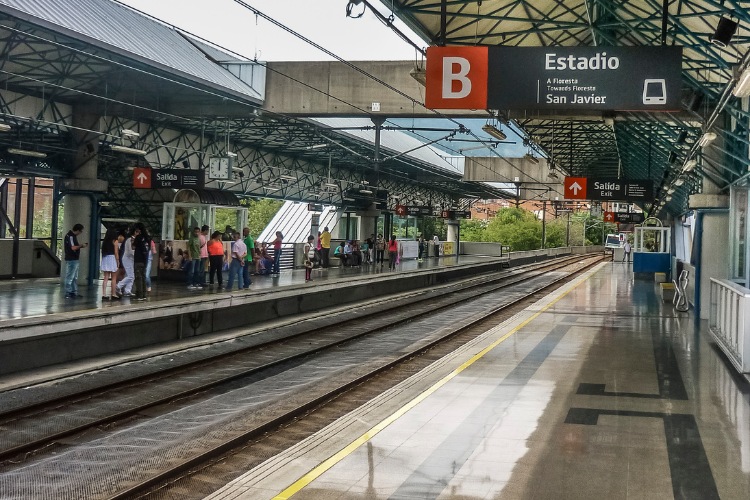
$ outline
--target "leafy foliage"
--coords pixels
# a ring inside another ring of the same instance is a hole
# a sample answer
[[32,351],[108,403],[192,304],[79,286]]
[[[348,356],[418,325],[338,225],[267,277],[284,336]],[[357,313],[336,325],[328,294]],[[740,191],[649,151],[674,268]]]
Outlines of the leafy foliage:
[[283,204],[283,201],[268,199],[260,199],[256,200],[252,200],[246,205],[248,209],[248,226],[250,229],[250,234],[257,237],[271,221]]
[[[542,245],[542,221],[532,212],[519,208],[501,208],[493,219],[481,220],[476,219],[461,221],[461,232],[460,236],[462,241],[493,242],[509,245],[513,251],[541,249]],[[594,218],[587,212],[578,212],[570,215],[569,220],[567,215],[551,220],[547,220],[545,226],[545,248],[565,247],[568,237],[570,246],[580,246],[584,244],[584,226],[586,234],[586,245],[599,245],[603,240],[603,235],[616,231],[616,226],[602,223],[601,219]]]

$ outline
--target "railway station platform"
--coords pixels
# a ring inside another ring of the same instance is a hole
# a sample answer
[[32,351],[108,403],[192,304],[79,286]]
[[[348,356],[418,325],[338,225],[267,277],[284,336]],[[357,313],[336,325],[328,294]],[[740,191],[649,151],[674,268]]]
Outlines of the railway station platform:
[[213,500],[246,499],[453,499],[630,499],[635,498],[750,499],[750,386],[712,345],[705,323],[696,323],[691,313],[675,313],[671,303],[662,302],[652,281],[635,279],[630,266],[616,261],[598,265],[531,306],[301,442],[251,470],[209,497]]
[[100,281],[95,286],[78,289],[83,298],[65,299],[59,280],[26,280],[0,283],[0,375],[7,375],[185,339],[202,336],[325,308],[421,288],[503,269],[505,263],[500,258],[483,256],[462,256],[433,259],[402,261],[394,271],[389,271],[387,261],[383,267],[373,265],[354,268],[333,268],[313,272],[313,283],[304,283],[304,270],[283,271],[279,277],[254,276],[250,289],[229,291],[209,287],[199,290],[188,290],[184,283],[169,282],[155,283],[149,301],[138,302],[127,299],[102,303]]

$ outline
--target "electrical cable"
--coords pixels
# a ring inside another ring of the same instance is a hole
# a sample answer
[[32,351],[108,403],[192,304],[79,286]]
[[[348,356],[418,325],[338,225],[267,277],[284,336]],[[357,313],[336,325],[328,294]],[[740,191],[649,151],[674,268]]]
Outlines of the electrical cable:
[[[218,94],[190,85],[175,81],[171,79],[132,67],[126,64],[113,61],[82,50],[73,48],[63,44],[34,35],[30,35],[38,40],[41,40],[45,42],[95,58],[118,65],[125,68],[142,73],[195,90],[212,95],[218,96]],[[62,85],[56,85],[59,88],[83,94],[93,97],[120,104],[127,106],[132,106],[137,109],[159,114],[163,116],[189,123],[197,124],[195,120],[154,109],[143,106],[139,106],[122,101],[115,100],[108,97],[104,97],[77,89],[73,89]],[[304,41],[321,50],[351,67],[358,70],[359,72],[383,85],[410,100],[416,105],[422,106],[424,105],[394,87],[387,84],[373,75],[359,69],[352,64],[345,61],[326,49],[308,39],[301,37]],[[256,16],[260,16],[285,30],[290,31],[286,27],[248,5],[243,2],[237,2],[255,12]],[[32,80],[46,85],[55,86],[54,84],[33,79],[24,75],[18,75],[11,72],[5,71],[8,74],[22,78]],[[440,117],[448,119],[451,122],[458,125],[462,128],[464,126],[455,120],[444,115],[434,110],[429,110]],[[173,28],[215,46],[219,46],[179,28],[173,27]],[[360,109],[363,113],[367,113],[367,110],[362,110],[351,104],[328,94],[329,96],[349,105],[356,109]],[[296,122],[300,120],[278,113],[267,113],[278,116],[282,116]],[[6,25],[4,27],[9,30],[20,33],[20,31]],[[239,55],[235,52],[222,47],[223,50]],[[249,105],[248,103],[240,101],[234,101],[243,105]],[[292,30],[290,32],[296,36],[301,36]],[[24,35],[29,35],[27,32],[23,32]],[[226,96],[220,96],[218,97],[226,98]],[[418,135],[424,138],[421,134],[415,134]],[[305,83],[295,80],[299,83]],[[475,138],[480,139],[472,134]],[[318,88],[314,90],[320,91]],[[95,133],[98,131],[90,131]]]
[[[446,119],[463,129],[463,124],[452,118],[424,105],[404,92],[362,69],[315,42],[298,32],[287,26],[242,0],[232,0],[236,3],[248,9],[256,15],[261,17],[269,22],[317,49],[329,56],[344,64],[348,67],[383,86],[419,106],[435,114],[437,117]],[[524,172],[494,150],[494,154],[505,161],[514,169],[523,175]],[[472,132],[468,133],[481,142],[482,139]],[[531,179],[543,184],[543,181],[533,178]]]

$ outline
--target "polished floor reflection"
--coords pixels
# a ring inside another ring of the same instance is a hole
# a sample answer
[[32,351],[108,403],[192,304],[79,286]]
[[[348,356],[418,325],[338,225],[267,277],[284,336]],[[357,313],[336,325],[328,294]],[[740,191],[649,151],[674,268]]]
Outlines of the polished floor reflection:
[[[116,308],[140,303],[126,297],[119,301],[101,301],[101,281],[95,281],[93,287],[79,286],[80,298],[67,299],[59,279],[22,279],[10,281],[0,281],[0,321],[74,311],[82,311],[105,308]],[[376,265],[366,265],[354,268],[333,267],[325,270],[317,269],[312,273],[313,282],[305,284],[305,269],[281,271],[280,276],[252,276],[252,284],[249,290],[241,291],[235,289],[232,293],[244,293],[265,292],[271,289],[296,285],[313,286],[331,281],[365,279],[371,276],[466,265],[492,260],[494,257],[472,256],[462,256],[425,259],[422,263],[415,260],[405,260],[398,265],[395,271],[389,271],[387,261],[384,266]],[[212,294],[230,293],[216,286],[207,286],[202,290],[188,290],[183,282],[155,280],[148,301],[153,302],[183,298],[199,297]],[[224,285],[228,281],[225,272]]]
[[[634,279],[631,269],[621,263],[606,263],[575,284],[559,290],[534,307],[488,332],[480,341],[419,375],[424,381],[410,380],[376,405],[381,410],[364,409],[314,438],[242,477],[216,494],[214,498],[251,498],[350,499],[739,499],[750,499],[750,387],[709,343],[705,324],[696,326],[691,315],[672,312],[671,303],[661,303],[653,282]],[[334,456],[323,468],[316,465]]]

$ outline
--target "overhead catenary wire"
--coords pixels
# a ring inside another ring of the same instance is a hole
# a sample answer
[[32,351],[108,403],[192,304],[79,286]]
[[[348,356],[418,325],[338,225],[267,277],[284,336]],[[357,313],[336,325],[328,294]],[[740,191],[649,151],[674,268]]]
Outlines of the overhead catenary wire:
[[[49,40],[43,37],[35,35],[30,35],[24,31],[24,34],[54,45],[86,55],[93,58],[97,58],[105,61],[131,70],[136,71],[180,85],[195,90],[212,95],[219,96],[214,92],[202,88],[176,81],[172,79],[133,67],[127,64],[119,62],[114,62],[83,50],[73,48],[55,41]],[[107,102],[113,102],[127,106],[133,106],[133,109],[139,109],[173,119],[181,121],[187,124],[200,124],[196,120],[155,109],[145,106],[140,106],[135,104],[117,100],[107,97],[100,96],[93,93],[67,87],[63,85],[58,85],[59,88],[75,92],[97,98],[103,99]],[[412,99],[407,95],[394,87],[390,86],[381,80],[366,72],[360,71],[368,77],[373,79],[384,85],[388,88],[411,100],[415,105],[424,106],[418,101]],[[342,59],[337,57],[332,52],[325,49],[309,40],[305,39],[306,43],[309,43],[352,67],[356,68],[356,66],[346,62]],[[49,82],[34,79],[24,75],[20,75],[6,71],[6,73],[45,84],[56,85]],[[462,126],[459,122],[440,113],[434,110],[430,110],[438,116],[445,118],[458,125]],[[269,115],[281,116],[299,123],[304,123],[295,118],[284,115],[282,114],[265,112]],[[252,105],[246,102],[235,100],[239,104],[245,105],[253,107]],[[9,26],[5,26],[6,29],[18,32],[19,31]],[[187,148],[173,148],[176,149],[184,149],[186,152],[191,150]],[[183,30],[179,30],[194,36],[196,36]],[[261,16],[265,19],[268,16]],[[340,102],[346,102],[340,99],[339,99]],[[257,15],[262,15],[259,11]],[[99,133],[92,130],[91,132]],[[220,96],[224,98],[227,96]],[[477,136],[472,134],[475,138]],[[366,110],[361,111],[366,112]],[[341,144],[336,145],[341,146]]]
[[[455,119],[426,106],[401,90],[339,56],[333,52],[317,43],[249,4],[243,0],[232,0],[236,3],[244,7],[269,22],[340,62],[357,72],[376,82],[404,98],[433,113],[438,117],[446,119],[460,127],[464,126]],[[522,170],[514,165],[494,150],[493,152],[496,156],[506,161],[511,167],[520,173],[525,174]],[[478,140],[483,140],[471,131],[469,134]],[[543,181],[534,178],[533,180],[543,183]]]

